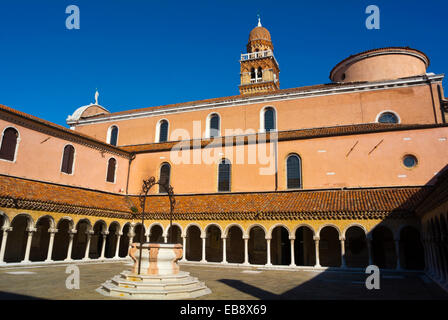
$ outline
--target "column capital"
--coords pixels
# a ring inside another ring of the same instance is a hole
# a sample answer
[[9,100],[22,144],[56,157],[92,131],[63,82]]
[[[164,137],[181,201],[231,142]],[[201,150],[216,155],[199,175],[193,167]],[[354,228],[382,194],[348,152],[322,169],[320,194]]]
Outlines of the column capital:
[[221,236],[221,239],[227,239],[227,236]]
[[265,237],[266,240],[272,240],[272,237]]
[[243,240],[248,240],[251,238],[247,235],[243,235],[242,239],[243,237]]
[[104,236],[107,236],[109,233],[109,231],[104,231],[100,233]]
[[345,241],[346,239],[344,236],[340,236],[339,239],[341,241]]
[[77,233],[77,230],[75,229],[71,229],[73,230],[69,230],[68,233],[71,235],[73,235]]
[[320,237],[318,236],[313,236],[313,240],[318,241],[320,240]]
[[90,236],[94,234],[94,231],[91,230],[87,230],[89,231],[86,231],[86,233],[89,237]]
[[36,232],[37,230],[37,228],[27,228],[26,231],[31,233],[32,232]]
[[289,240],[295,240],[296,239],[295,236],[289,236]]
[[123,232],[119,231],[115,233],[117,234],[115,235],[122,236],[123,234]]
[[3,230],[1,231],[8,232],[13,230],[12,227],[7,227],[5,226],[1,228]]
[[49,227],[48,232],[53,234],[58,232],[58,229],[54,228],[50,228]]

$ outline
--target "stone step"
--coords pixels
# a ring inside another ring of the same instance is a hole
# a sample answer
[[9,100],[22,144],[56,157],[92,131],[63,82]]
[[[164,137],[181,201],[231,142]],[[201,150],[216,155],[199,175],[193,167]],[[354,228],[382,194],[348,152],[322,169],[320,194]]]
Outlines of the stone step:
[[175,282],[183,280],[192,278],[188,272],[180,272],[179,274],[173,275],[139,275],[133,274],[129,272],[123,272],[118,276],[127,281],[139,282],[160,283],[164,283]]
[[128,288],[147,288],[160,289],[167,290],[176,288],[189,287],[195,286],[198,282],[198,279],[190,277],[190,279],[180,280],[182,281],[171,282],[165,283],[167,282],[157,283],[148,282],[130,281],[124,280],[120,278],[113,278],[112,280],[108,280],[113,284],[119,287]]
[[199,297],[200,296],[211,293],[210,289],[206,287],[203,282],[196,282],[194,287],[185,287],[173,289],[155,289],[143,288],[139,287],[135,288],[127,288],[119,287],[115,285],[109,280],[104,283],[101,287],[97,289],[97,292],[101,293],[101,294],[113,297],[119,297],[137,299],[183,299]]

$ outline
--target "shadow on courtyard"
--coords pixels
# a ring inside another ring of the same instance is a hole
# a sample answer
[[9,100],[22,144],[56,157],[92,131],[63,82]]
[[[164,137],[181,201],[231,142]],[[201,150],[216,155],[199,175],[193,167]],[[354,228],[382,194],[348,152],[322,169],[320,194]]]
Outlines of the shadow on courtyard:
[[12,293],[8,292],[0,291],[0,300],[46,300],[44,299],[31,296],[24,295]]

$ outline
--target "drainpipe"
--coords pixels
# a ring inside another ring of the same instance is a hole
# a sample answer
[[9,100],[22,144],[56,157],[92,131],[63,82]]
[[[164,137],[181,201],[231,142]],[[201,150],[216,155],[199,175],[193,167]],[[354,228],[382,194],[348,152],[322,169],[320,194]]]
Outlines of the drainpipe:
[[448,101],[444,100],[441,93],[441,88],[440,84],[437,85],[439,101],[442,117],[443,124],[444,123],[446,123],[444,107],[447,107],[448,105]]
[[129,178],[130,174],[130,169],[132,161],[134,160],[136,156],[135,153],[131,153],[131,155],[129,159],[128,172],[127,176],[126,191],[126,196],[128,193]]
[[433,93],[431,82],[431,81],[427,75],[425,74],[424,76],[429,86],[431,94],[432,103],[433,107],[433,111],[435,119],[435,123],[438,124],[436,112],[435,107],[435,103]]

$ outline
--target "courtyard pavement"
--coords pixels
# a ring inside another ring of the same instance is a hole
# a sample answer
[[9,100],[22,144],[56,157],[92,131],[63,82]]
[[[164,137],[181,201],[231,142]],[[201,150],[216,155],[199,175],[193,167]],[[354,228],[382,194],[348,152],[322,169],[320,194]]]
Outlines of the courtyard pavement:
[[[365,285],[365,280],[368,275],[361,272],[344,272],[326,271],[322,272],[298,270],[267,270],[251,267],[245,268],[237,267],[181,265],[181,270],[189,272],[207,285],[213,293],[201,297],[196,300],[215,300],[294,299],[298,300],[321,299],[448,299],[448,293],[442,289],[423,274],[409,273],[381,273],[380,290],[368,290]],[[80,289],[66,289],[66,279],[70,276],[66,272],[66,265],[15,267],[0,267],[0,300],[11,299],[45,299],[68,300],[95,300],[112,299],[100,294],[95,291],[102,283],[123,271],[131,268],[129,262],[117,262],[113,263],[78,264],[80,271]]]

